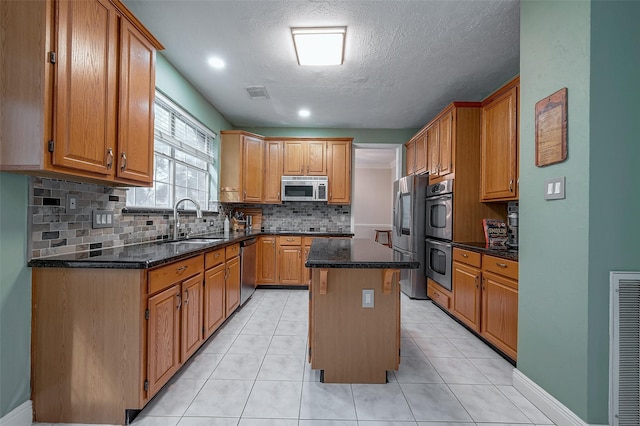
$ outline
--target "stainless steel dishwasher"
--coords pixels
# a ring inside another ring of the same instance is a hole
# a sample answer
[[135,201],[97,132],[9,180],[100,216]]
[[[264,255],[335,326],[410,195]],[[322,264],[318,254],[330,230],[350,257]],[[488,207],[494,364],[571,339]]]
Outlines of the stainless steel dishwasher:
[[245,304],[247,300],[251,297],[255,290],[256,284],[256,277],[257,257],[256,253],[257,247],[257,238],[252,238],[240,242],[241,252],[241,278],[240,301],[241,306]]

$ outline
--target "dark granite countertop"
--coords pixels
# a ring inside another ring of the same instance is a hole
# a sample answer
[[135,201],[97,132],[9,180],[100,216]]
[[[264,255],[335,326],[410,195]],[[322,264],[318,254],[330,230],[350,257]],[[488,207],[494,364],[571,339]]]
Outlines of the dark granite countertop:
[[453,242],[453,246],[473,251],[506,259],[516,261],[518,261],[518,250],[506,247],[487,247],[486,243],[482,242]]
[[66,254],[34,259],[28,262],[27,267],[93,268],[122,269],[147,269],[197,255],[251,238],[262,235],[286,235],[322,237],[350,237],[354,234],[338,231],[324,231],[320,232],[277,230],[273,231],[266,231],[232,232],[226,239],[221,233],[192,236],[191,240],[202,238],[213,239],[219,239],[215,241],[195,243],[182,241],[178,242],[160,241],[80,252]]
[[312,268],[354,268],[389,269],[419,269],[419,262],[411,258],[393,250],[383,245],[367,239],[318,239],[313,241],[305,266]]

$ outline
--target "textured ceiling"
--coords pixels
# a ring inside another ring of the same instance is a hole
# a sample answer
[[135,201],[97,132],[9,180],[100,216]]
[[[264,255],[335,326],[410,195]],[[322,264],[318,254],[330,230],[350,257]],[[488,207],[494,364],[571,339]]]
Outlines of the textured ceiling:
[[[452,100],[480,100],[519,72],[519,1],[509,0],[427,1],[412,0],[378,1],[267,0],[257,1],[124,0],[131,10],[165,46],[164,56],[233,124],[240,127],[282,127],[387,128],[393,129],[421,127]],[[289,28],[301,26],[347,26],[345,60],[343,66],[323,67],[299,67],[297,63]],[[245,90],[246,86],[265,86],[270,96],[269,100],[251,100]],[[221,56],[226,62],[226,69],[216,71],[207,65],[209,56]],[[305,119],[298,117],[297,112],[302,106],[311,110],[311,116]]]

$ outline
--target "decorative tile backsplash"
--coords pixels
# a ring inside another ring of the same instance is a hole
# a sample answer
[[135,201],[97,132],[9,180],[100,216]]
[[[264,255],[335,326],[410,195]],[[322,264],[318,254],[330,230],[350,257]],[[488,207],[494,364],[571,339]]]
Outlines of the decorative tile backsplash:
[[[137,213],[127,212],[126,207],[127,189],[36,177],[30,179],[30,228],[31,238],[30,257],[35,258],[100,248],[132,244],[173,238],[173,216],[166,211]],[[280,205],[224,204],[220,206],[220,213],[203,212],[203,219],[197,219],[193,211],[180,215],[181,235],[188,232],[194,235],[212,232],[223,232],[224,214],[237,207],[262,208],[264,230],[274,229],[283,230],[350,231],[351,206],[338,206],[312,202],[287,202]],[[93,212],[101,210],[113,211],[113,227],[93,229]],[[67,211],[67,194],[74,195],[77,201],[75,211]]]

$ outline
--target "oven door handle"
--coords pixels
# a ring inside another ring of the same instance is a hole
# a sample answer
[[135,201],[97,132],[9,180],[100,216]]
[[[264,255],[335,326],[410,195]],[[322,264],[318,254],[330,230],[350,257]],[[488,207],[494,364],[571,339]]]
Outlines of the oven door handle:
[[445,195],[433,197],[427,197],[427,201],[433,201],[448,200],[452,199],[452,195],[450,194],[446,195]]

